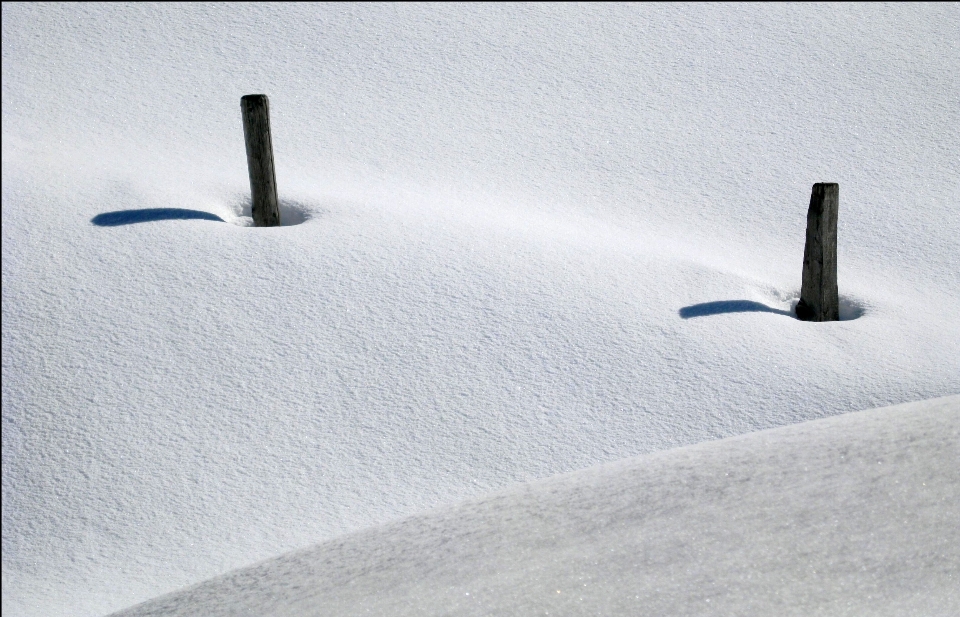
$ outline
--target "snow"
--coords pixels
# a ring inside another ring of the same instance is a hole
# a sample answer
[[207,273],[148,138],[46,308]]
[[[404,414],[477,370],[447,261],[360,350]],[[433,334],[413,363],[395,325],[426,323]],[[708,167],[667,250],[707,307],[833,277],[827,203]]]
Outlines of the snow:
[[[855,411],[960,393],[960,173],[960,10],[957,5],[189,5],[4,3],[2,9],[3,611],[10,616],[103,615],[272,557],[514,485],[624,459]],[[845,320],[828,324],[800,323],[788,314],[799,290],[806,209],[813,182],[840,183],[839,282]],[[268,93],[284,228],[251,228],[239,97]],[[926,611],[919,597],[903,610]],[[878,504],[877,520],[895,520]]]
[[960,607],[960,528],[955,514],[960,488],[960,395],[839,416],[633,458],[510,488],[482,498],[346,536],[246,568],[117,614],[126,617],[194,615],[588,615],[951,615]]

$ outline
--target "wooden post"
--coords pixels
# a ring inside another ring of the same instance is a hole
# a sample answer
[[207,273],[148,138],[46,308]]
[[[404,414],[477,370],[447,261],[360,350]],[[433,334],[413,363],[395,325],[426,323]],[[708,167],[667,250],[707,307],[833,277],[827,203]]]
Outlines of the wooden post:
[[811,198],[807,216],[806,240],[803,263],[801,295],[796,308],[797,317],[802,320],[819,322],[839,320],[839,302],[837,278],[837,229],[839,198],[839,185],[835,183],[818,183],[813,185]]
[[252,216],[255,227],[280,226],[280,219],[269,116],[269,98],[263,94],[253,94],[241,97],[241,107],[252,199]]

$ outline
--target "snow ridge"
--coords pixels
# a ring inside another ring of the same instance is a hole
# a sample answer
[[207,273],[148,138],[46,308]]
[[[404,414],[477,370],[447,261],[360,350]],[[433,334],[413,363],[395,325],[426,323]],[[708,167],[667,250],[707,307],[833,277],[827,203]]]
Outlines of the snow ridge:
[[276,616],[395,615],[669,614],[674,615],[754,614],[801,615],[950,615],[960,611],[960,534],[955,509],[960,490],[960,395],[849,414],[633,458],[518,486],[460,504],[354,534],[243,569],[116,614],[120,617],[259,614]]

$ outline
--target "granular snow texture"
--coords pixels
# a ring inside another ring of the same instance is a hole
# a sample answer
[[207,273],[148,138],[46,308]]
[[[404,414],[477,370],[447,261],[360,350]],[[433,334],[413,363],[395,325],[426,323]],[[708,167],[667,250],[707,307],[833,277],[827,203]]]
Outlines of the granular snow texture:
[[946,616],[960,613],[960,534],[956,506],[960,497],[960,395],[839,416],[633,458],[519,486],[477,500],[344,537],[247,568],[120,613],[117,617],[269,615],[276,616],[401,615],[798,615]]
[[[101,615],[295,549],[505,487],[629,457],[868,408],[960,393],[960,40],[960,4],[756,5],[2,4],[2,256],[3,612],[14,617]],[[839,281],[844,321],[825,324],[800,323],[790,313],[799,291],[807,203],[813,182],[840,183]],[[260,91],[269,95],[283,228],[252,228],[239,98]]]

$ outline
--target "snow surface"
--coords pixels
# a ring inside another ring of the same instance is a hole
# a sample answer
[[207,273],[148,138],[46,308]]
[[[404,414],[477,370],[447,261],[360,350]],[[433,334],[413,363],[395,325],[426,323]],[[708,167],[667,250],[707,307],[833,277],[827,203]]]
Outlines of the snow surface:
[[[507,486],[637,455],[853,411],[960,392],[960,5],[234,5],[2,4],[3,611],[7,615],[101,615],[282,553]],[[806,209],[812,183],[840,182],[839,280],[846,321],[805,324],[788,315],[799,289]],[[239,97],[257,91],[269,94],[284,228],[251,229]]]
[[326,615],[835,615],[946,616],[960,613],[960,532],[956,504],[960,502],[960,395],[839,416],[633,458],[515,487],[470,502],[346,536],[245,569],[118,613],[125,617],[251,615],[295,616]]

